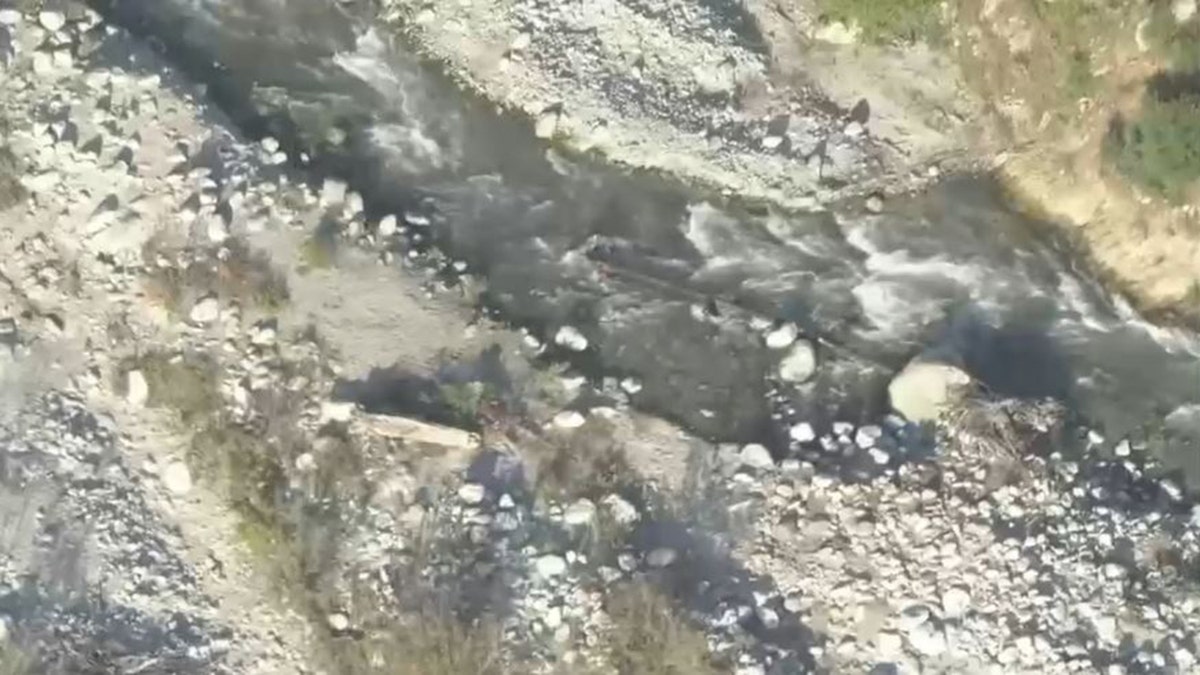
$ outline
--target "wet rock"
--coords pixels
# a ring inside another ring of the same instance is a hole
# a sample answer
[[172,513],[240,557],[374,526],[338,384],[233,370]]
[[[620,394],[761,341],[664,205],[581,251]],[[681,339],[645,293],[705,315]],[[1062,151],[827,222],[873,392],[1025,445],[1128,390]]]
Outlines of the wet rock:
[[460,487],[457,493],[460,501],[471,506],[479,504],[484,500],[486,492],[483,485],[476,483],[466,483]]
[[173,495],[178,496],[186,495],[192,489],[192,482],[189,469],[183,462],[175,461],[167,465],[162,472],[160,478],[165,489]]
[[888,392],[892,407],[910,421],[915,422],[935,421],[943,409],[957,399],[971,383],[971,377],[961,369],[948,364],[916,361],[911,363],[890,382]]
[[806,422],[800,422],[790,427],[789,431],[789,435],[792,440],[801,443],[807,443],[816,439],[816,435],[811,425]]
[[581,352],[586,350],[589,344],[587,338],[577,329],[571,326],[562,326],[556,333],[554,337],[554,343],[557,345],[574,352]]
[[770,331],[766,334],[765,339],[766,346],[771,349],[783,349],[788,347],[795,343],[799,335],[798,329],[794,324],[786,323]]
[[395,215],[390,214],[383,217],[378,224],[377,231],[378,236],[385,238],[390,237],[396,233],[398,228],[398,221]]
[[603,499],[602,503],[607,510],[610,517],[619,524],[624,525],[629,525],[635,522],[639,519],[640,515],[637,508],[619,495],[615,494],[610,494]]
[[141,371],[133,370],[126,373],[126,401],[132,406],[136,408],[141,408],[145,406],[149,396],[149,391],[147,382]]
[[678,554],[674,549],[667,547],[661,547],[651,550],[646,557],[646,562],[649,567],[659,569],[670,566],[677,560]]
[[220,304],[216,297],[210,296],[198,301],[192,308],[189,313],[189,318],[192,323],[200,325],[208,324],[218,320],[220,313]]
[[774,460],[768,449],[760,444],[748,444],[742,448],[739,457],[742,465],[758,470],[774,469]]
[[551,554],[541,556],[535,560],[535,571],[538,576],[544,579],[548,579],[561,576],[567,572],[567,564],[564,558],[560,556]]
[[781,361],[779,367],[779,375],[781,380],[792,383],[802,383],[811,378],[816,369],[816,358],[815,351],[811,343],[806,340],[794,342],[789,352]]

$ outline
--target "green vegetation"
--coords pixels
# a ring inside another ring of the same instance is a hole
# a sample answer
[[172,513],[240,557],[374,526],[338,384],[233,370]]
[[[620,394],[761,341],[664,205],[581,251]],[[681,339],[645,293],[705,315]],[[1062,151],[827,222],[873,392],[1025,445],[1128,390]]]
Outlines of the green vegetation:
[[1139,120],[1115,124],[1106,143],[1106,156],[1121,173],[1134,182],[1173,200],[1179,200],[1200,175],[1200,97],[1185,95],[1171,100],[1163,100],[1148,95]]
[[609,638],[612,662],[617,672],[630,675],[716,675],[725,671],[711,661],[705,635],[679,616],[671,601],[660,592],[644,584],[632,584],[612,591],[606,602],[606,609],[613,622],[613,628]]
[[1147,40],[1171,69],[1181,72],[1192,72],[1200,70],[1200,21],[1195,17],[1181,25],[1175,20],[1171,8],[1172,3],[1167,0],[1161,0],[1152,6],[1150,22],[1146,32]]
[[336,242],[332,237],[328,237],[317,234],[306,239],[301,246],[300,254],[301,266],[301,271],[328,269],[334,266],[336,259]]
[[910,42],[925,40],[933,40],[938,37],[940,30],[940,0],[819,0],[825,18],[842,22],[847,25],[856,24],[861,28],[863,39],[875,43]]

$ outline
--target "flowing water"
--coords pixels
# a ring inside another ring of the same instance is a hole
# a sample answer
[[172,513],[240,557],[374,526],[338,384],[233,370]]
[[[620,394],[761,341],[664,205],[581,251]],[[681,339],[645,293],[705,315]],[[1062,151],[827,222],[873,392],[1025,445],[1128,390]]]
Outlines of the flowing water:
[[[310,153],[308,176],[341,175],[367,197],[369,214],[406,213],[428,221],[436,244],[486,279],[489,301],[508,320],[550,332],[566,322],[582,330],[592,346],[584,355],[568,355],[590,372],[636,375],[646,384],[636,403],[716,439],[780,441],[783,427],[772,415],[782,407],[769,382],[780,355],[763,346],[762,321],[795,321],[819,346],[819,371],[810,383],[781,389],[795,415],[825,425],[839,418],[861,423],[886,411],[886,380],[912,356],[930,351],[960,361],[991,388],[1003,394],[1059,397],[1111,439],[1165,419],[1182,433],[1200,428],[1200,342],[1193,335],[1149,325],[1075,266],[1069,254],[1037,234],[1045,229],[1013,212],[987,177],[952,177],[920,196],[892,199],[879,215],[851,202],[820,214],[792,214],[724,200],[667,180],[559,157],[527,125],[504,116],[450,86],[436,68],[415,58],[360,17],[326,0],[108,0],[95,5],[164,52],[191,78],[207,85],[207,97],[249,137],[274,134],[291,154]],[[1172,463],[1186,465],[1196,460],[1185,442],[1173,450]]]

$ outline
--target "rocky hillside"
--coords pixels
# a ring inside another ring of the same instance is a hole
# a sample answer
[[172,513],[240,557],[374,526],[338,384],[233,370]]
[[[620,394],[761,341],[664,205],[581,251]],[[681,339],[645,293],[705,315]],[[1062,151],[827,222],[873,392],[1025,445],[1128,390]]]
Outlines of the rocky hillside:
[[[12,673],[453,673],[1136,672],[1192,672],[1198,657],[1200,519],[1173,476],[1146,459],[1155,439],[1108,440],[1075,424],[1058,403],[996,399],[951,365],[913,363],[888,387],[893,414],[875,424],[840,421],[827,431],[796,418],[781,453],[757,444],[716,444],[636,410],[630,401],[645,384],[634,377],[584,375],[552,357],[555,348],[586,351],[588,341],[569,323],[534,332],[503,325],[477,308],[481,282],[467,265],[427,247],[427,222],[413,213],[374,214],[344,183],[310,177],[269,137],[252,144],[154,51],[78,3],[22,10],[0,2],[0,392],[0,514],[0,665]],[[681,139],[688,124],[726,126],[687,161],[718,184],[760,155],[771,175],[786,174],[815,194],[855,185],[862,162],[928,173],[929,154],[903,158],[851,111],[783,113],[784,124],[730,114],[725,102],[763,53],[742,23],[689,6],[589,5],[522,6],[511,23],[496,23],[511,67],[565,68],[536,51],[560,27],[612,12],[634,28],[590,46],[574,69],[603,81],[613,60],[597,57],[622,36],[653,44],[643,86],[661,88],[659,103],[635,95],[612,130],[618,160],[650,118]],[[624,101],[618,77],[608,99],[538,109],[540,130],[565,142]],[[811,370],[795,326],[760,326],[763,344],[789,353],[784,369]],[[665,58],[688,58],[704,91],[674,88]],[[763,174],[747,169],[744,188],[753,195]],[[411,20],[426,26],[440,10],[423,8]]]

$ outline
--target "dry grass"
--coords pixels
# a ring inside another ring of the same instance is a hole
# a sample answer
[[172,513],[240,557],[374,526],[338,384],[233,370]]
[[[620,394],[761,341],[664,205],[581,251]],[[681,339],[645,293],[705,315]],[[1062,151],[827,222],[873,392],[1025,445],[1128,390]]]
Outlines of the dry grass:
[[[231,243],[226,248],[228,254],[221,258],[211,251],[173,247],[158,236],[150,240],[143,249],[143,259],[149,264],[145,289],[150,298],[174,314],[181,315],[199,298],[214,294],[226,301],[235,301],[246,307],[253,307],[275,312],[289,301],[289,293],[285,276],[274,269],[268,256],[264,253],[254,251],[241,244]],[[169,261],[165,266],[156,263],[160,260]]]
[[335,645],[335,671],[346,675],[499,675],[508,672],[501,660],[501,630],[489,620],[467,625],[446,609],[432,608],[422,612],[408,615],[399,620],[391,619],[384,626],[368,629],[368,635],[360,640]]
[[608,645],[611,653],[611,663],[620,675],[715,675],[729,671],[712,662],[705,636],[681,617],[669,599],[653,588],[644,584],[631,584],[611,591],[606,602],[606,610],[613,623]]
[[124,360],[117,368],[117,393],[125,395],[126,374],[133,370],[140,370],[148,386],[148,405],[177,411],[185,425],[192,425],[208,418],[219,410],[221,402],[216,375],[216,365],[207,358],[190,354],[176,354],[160,351],[155,351]]

